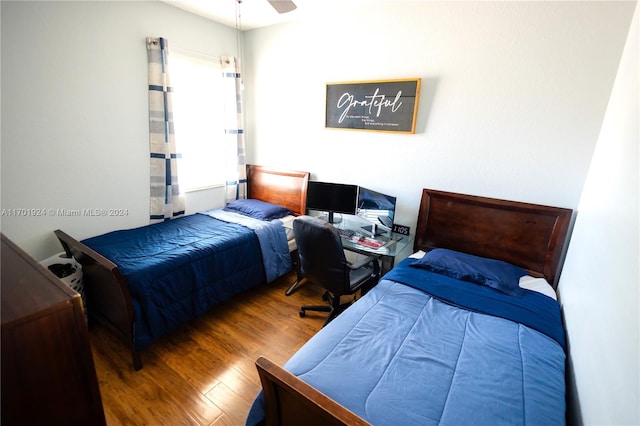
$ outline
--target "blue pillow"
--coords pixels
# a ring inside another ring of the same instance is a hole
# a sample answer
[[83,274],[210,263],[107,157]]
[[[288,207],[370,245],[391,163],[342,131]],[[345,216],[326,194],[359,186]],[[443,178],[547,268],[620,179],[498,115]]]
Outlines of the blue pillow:
[[284,207],[266,202],[255,199],[242,199],[238,200],[235,200],[227,204],[224,208],[224,210],[242,214],[256,219],[265,220],[269,220],[278,219],[286,216],[292,214],[290,210]]
[[525,293],[519,286],[519,278],[527,274],[526,270],[503,261],[479,257],[446,249],[435,249],[425,254],[423,258],[413,262],[410,266],[421,268],[454,278],[490,287],[507,294],[519,297]]

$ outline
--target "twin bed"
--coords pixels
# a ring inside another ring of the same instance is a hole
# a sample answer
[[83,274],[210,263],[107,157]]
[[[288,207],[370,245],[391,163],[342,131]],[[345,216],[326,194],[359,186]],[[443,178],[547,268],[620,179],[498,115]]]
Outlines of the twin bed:
[[306,212],[306,192],[309,176],[307,172],[285,171],[250,165],[246,167],[248,200],[237,200],[220,209],[190,215],[169,221],[127,230],[116,231],[79,241],[59,229],[55,233],[67,253],[83,265],[84,287],[88,311],[91,319],[108,327],[130,347],[135,370],[142,368],[140,351],[179,325],[203,314],[211,307],[237,294],[260,284],[273,281],[291,269],[291,251],[294,247],[293,238],[282,223]]
[[415,244],[416,254],[400,263],[380,280],[378,285],[313,337],[282,368],[261,357],[256,362],[263,388],[253,405],[247,419],[247,425],[301,424],[336,425],[541,424],[565,424],[565,339],[560,310],[555,294],[572,214],[572,210],[424,189],[422,195]]

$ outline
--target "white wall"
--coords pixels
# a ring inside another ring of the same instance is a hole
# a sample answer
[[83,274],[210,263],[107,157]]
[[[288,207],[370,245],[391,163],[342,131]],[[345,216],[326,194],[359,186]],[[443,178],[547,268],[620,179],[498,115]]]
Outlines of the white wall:
[[[8,210],[1,218],[2,232],[36,258],[41,259],[62,250],[51,232],[59,227],[80,239],[111,230],[147,224],[149,212],[149,170],[146,36],[162,36],[168,39],[171,47],[190,49],[213,55],[236,55],[236,35],[235,30],[159,2],[23,2],[1,1],[2,79],[2,209],[40,209],[48,214],[40,217],[11,216]],[[188,194],[187,206],[191,211],[220,206],[223,201],[222,190]],[[117,217],[67,217],[50,213],[58,209],[125,209],[128,215]]]
[[[633,10],[630,2],[374,2],[370,6],[339,14],[249,31],[245,38],[248,161],[311,171],[312,178],[364,185],[399,197],[398,222],[415,227],[420,194],[424,187],[576,208],[600,127]],[[324,129],[324,91],[326,82],[399,78],[422,77],[416,135],[405,135]]]
[[577,217],[559,288],[567,328],[570,353],[570,381],[573,410],[576,420],[591,425],[640,425],[640,353],[639,348],[640,330],[639,209],[640,197],[639,154],[640,134],[639,117],[639,11],[636,11],[603,124],[579,204]]

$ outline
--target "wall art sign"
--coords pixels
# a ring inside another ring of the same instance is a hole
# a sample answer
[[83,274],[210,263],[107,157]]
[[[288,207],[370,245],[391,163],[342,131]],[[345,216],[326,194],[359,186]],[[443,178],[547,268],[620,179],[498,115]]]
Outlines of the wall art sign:
[[415,129],[419,94],[421,79],[417,78],[407,79],[326,83],[326,127],[331,128],[402,133],[415,133]]

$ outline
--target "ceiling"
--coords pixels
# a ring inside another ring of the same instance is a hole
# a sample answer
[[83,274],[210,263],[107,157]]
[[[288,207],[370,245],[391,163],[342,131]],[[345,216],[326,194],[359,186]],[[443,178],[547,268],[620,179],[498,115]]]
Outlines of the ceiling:
[[298,8],[288,13],[280,14],[265,0],[241,0],[240,4],[237,0],[161,0],[166,3],[231,27],[235,27],[238,20],[238,27],[244,30],[248,30],[267,26],[298,19],[308,16],[316,17],[320,14],[333,14],[339,9],[348,9],[366,3],[375,3],[383,0],[293,0]]

